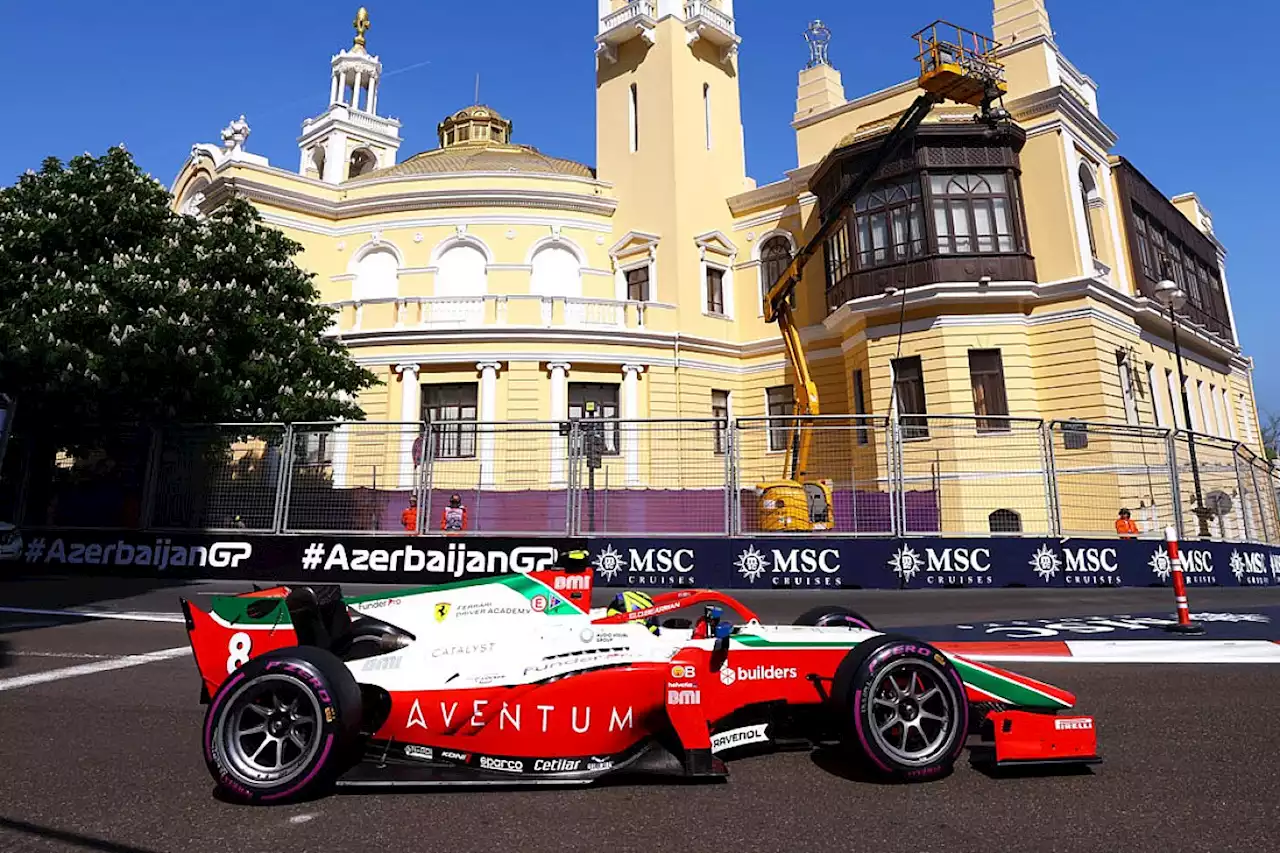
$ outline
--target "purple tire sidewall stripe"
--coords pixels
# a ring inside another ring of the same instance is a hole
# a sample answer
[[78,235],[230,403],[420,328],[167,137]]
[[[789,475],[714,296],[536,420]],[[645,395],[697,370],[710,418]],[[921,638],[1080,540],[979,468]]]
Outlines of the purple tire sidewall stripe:
[[204,736],[206,756],[208,760],[213,761],[214,755],[212,737],[214,722],[218,708],[227,698],[231,693],[234,686],[246,677],[243,672],[238,672],[229,680],[224,682],[207,714]]
[[275,793],[260,797],[264,801],[275,800],[292,795],[306,787],[323,769],[334,740],[334,733],[329,733],[326,737],[325,745],[319,757],[313,765],[309,773],[301,780],[286,791]]
[[953,679],[957,684],[958,692],[957,719],[964,724],[958,727],[959,733],[956,745],[952,751],[952,756],[958,756],[963,750],[966,744],[970,721],[970,709],[967,689],[956,667],[952,666],[946,667]]

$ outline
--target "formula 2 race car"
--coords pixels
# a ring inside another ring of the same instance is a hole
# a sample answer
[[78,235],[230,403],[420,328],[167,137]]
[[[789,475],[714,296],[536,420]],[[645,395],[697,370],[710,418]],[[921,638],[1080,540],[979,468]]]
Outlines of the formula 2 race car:
[[[211,613],[181,602],[208,709],[202,733],[205,759],[223,797],[243,802],[274,803],[320,793],[330,785],[585,784],[612,774],[652,773],[713,779],[727,776],[725,758],[763,749],[806,748],[838,742],[874,775],[923,782],[947,774],[973,734],[979,740],[971,757],[998,766],[1032,763],[1082,764],[1097,761],[1093,718],[1059,713],[1076,702],[1066,691],[899,636],[877,632],[853,611],[828,606],[805,613],[794,626],[765,626],[741,603],[716,591],[680,590],[640,600],[638,609],[592,609],[593,575],[581,556],[546,571],[494,576],[433,587],[346,598],[336,586],[279,587],[212,599]],[[695,621],[670,615],[694,607]],[[724,608],[737,614],[736,625],[724,617]]]

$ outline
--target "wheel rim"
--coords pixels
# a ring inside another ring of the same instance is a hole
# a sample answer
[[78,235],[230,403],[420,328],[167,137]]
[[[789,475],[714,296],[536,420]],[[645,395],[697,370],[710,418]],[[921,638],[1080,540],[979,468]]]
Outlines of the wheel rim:
[[243,782],[256,785],[287,783],[307,769],[319,748],[321,740],[321,708],[312,691],[296,678],[281,674],[260,676],[243,685],[230,700],[218,728],[217,739],[230,772]]
[[926,765],[938,759],[950,748],[958,710],[952,687],[945,672],[930,662],[916,659],[890,661],[874,677],[870,691],[871,734],[877,745],[895,761],[910,766]]

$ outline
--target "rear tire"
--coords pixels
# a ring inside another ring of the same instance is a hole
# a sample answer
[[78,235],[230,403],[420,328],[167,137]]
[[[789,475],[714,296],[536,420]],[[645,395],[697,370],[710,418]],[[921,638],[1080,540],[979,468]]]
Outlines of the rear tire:
[[869,620],[854,610],[836,605],[822,605],[811,609],[801,614],[792,624],[799,626],[840,627],[858,628],[869,630],[875,630]]
[[964,682],[951,662],[933,646],[901,635],[884,635],[865,642],[851,650],[838,668],[832,685],[832,699],[845,724],[842,741],[851,755],[878,776],[899,781],[925,781],[947,776],[964,748],[968,732],[970,711]]
[[203,743],[206,762],[222,796],[237,803],[274,804],[300,799],[324,790],[346,769],[358,743],[362,696],[354,677],[338,657],[320,648],[299,646],[273,651],[245,663],[223,683],[210,703],[205,720]]

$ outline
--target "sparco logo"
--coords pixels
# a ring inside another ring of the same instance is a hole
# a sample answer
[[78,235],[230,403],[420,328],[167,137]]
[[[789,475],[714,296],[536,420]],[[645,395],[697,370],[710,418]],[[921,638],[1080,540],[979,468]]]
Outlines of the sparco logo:
[[646,549],[628,548],[625,555],[607,544],[597,555],[593,563],[601,577],[611,583],[621,574],[625,574],[630,585],[679,586],[693,585],[694,581],[692,574],[695,569],[695,555],[693,549],[678,549],[650,548]]
[[840,555],[838,549],[790,548],[772,548],[766,553],[752,545],[739,554],[735,564],[740,574],[750,582],[755,583],[768,573],[771,577],[771,584],[775,587],[798,586],[840,586],[839,578],[831,577],[840,571]]
[[908,545],[904,544],[890,558],[889,567],[906,582],[910,582],[917,574],[923,572],[929,585],[990,585],[994,581],[989,575],[991,568],[991,557],[989,548],[950,547],[938,549],[925,547],[923,557]]
[[518,760],[494,758],[483,756],[479,758],[479,764],[482,769],[505,772],[522,773],[524,769],[523,762]]
[[154,544],[136,545],[120,541],[105,545],[97,543],[88,544],[56,538],[50,543],[44,536],[29,540],[22,555],[27,563],[74,565],[151,567],[161,571],[171,567],[176,568],[186,567],[237,568],[252,555],[252,544],[243,541],[216,542],[208,546],[198,545],[175,545],[167,538],[156,539]]
[[395,549],[349,548],[341,543],[312,542],[304,551],[301,564],[304,571],[320,571],[414,573],[425,572],[458,578],[467,575],[518,573],[524,574],[553,567],[558,555],[557,549],[547,546],[520,546],[507,551],[496,550],[490,551],[471,550],[465,543],[452,543],[441,549],[423,548],[408,544]]
[[[1204,550],[1192,549],[1180,552],[1179,560],[1186,584],[1201,585],[1214,585],[1216,581],[1211,552]],[[1167,581],[1172,574],[1173,564],[1165,548],[1156,548],[1148,563],[1156,577],[1162,581]]]

